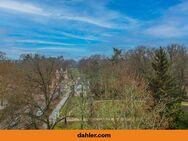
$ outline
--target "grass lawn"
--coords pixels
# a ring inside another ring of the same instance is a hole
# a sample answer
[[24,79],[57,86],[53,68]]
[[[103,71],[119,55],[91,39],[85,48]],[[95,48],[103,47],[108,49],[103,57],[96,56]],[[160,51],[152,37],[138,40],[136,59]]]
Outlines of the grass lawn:
[[[91,123],[93,124],[89,124],[86,122],[84,122],[83,127],[83,129],[87,130],[98,129],[112,129],[113,125],[114,126],[112,122],[108,122],[110,121],[103,123],[105,122],[99,121],[95,122]],[[77,122],[79,121],[75,122],[67,122],[67,124],[66,124],[63,122],[58,124],[55,128],[55,130],[80,130],[81,128],[81,122]]]
[[55,130],[69,129],[75,130],[76,129],[80,129],[81,125],[80,126],[80,122],[68,122],[66,126],[65,123],[61,122],[63,123],[59,123],[55,128]]
[[[112,115],[116,113],[117,114],[119,114],[121,111],[123,107],[120,100],[113,100],[115,101],[109,100],[97,100],[93,102],[94,112],[95,110],[93,117],[110,117],[108,118],[112,117]],[[62,109],[60,115],[61,116],[65,115],[77,118],[79,118],[82,113],[81,110],[81,101],[80,97],[71,97],[66,104]],[[85,115],[89,112],[89,102],[88,104],[86,100],[86,102],[84,102],[84,111],[86,112]],[[113,114],[111,114],[112,112]]]
[[94,104],[94,108],[96,112],[95,115],[96,117],[111,118],[115,115],[119,116],[120,115],[123,108],[123,105],[120,100],[113,100],[115,101],[109,100],[98,100],[100,101],[95,101]]
[[74,104],[77,103],[78,99],[77,101],[77,97],[70,97],[70,99],[68,99],[68,100],[65,104],[65,106],[61,109],[60,116],[60,117],[66,115],[68,115],[71,110],[75,108],[74,107],[73,102]]
[[[113,100],[115,101],[109,100],[97,100],[93,102],[94,112],[92,118],[100,118],[109,119],[114,117],[114,116],[118,117],[122,117],[120,116],[123,106],[121,103],[121,100]],[[84,115],[84,118],[87,119],[89,111],[89,104],[86,100],[84,103],[84,113],[82,112],[81,107],[81,98],[79,97],[73,96],[68,100],[66,104],[62,109],[60,115],[61,116],[66,116],[64,115],[71,116],[66,119],[76,118],[77,119],[81,119],[81,115]],[[67,124],[64,123],[64,120],[55,127],[55,129],[80,129],[81,127],[81,122],[79,121],[67,121]],[[110,129],[110,128],[112,125],[112,121],[108,121],[104,123],[100,123],[103,121],[98,120],[100,121],[95,121],[95,123],[93,124],[88,124],[88,122],[86,120],[84,123],[84,129],[95,129],[100,128],[101,125],[99,124],[106,124],[105,127],[106,129]]]
[[[67,124],[63,123],[65,122],[63,121],[56,126],[55,129],[58,130],[62,130],[71,129],[69,130],[81,129],[81,122],[77,120],[80,119],[81,119],[81,115],[83,115],[85,119],[83,123],[84,129],[113,129],[111,128],[115,126],[114,124],[117,124],[113,121],[108,119],[113,119],[115,115],[115,117],[120,118],[122,117],[121,112],[127,110],[124,104],[121,103],[124,101],[118,100],[113,100],[115,101],[109,100],[95,100],[93,104],[94,112],[93,117],[92,115],[93,121],[89,122],[88,121],[89,104],[87,100],[83,102],[84,108],[84,114],[81,109],[82,102],[81,98],[77,96],[73,96],[68,100],[66,104],[62,109],[60,115],[63,116],[67,115],[68,116],[72,116],[67,118]],[[182,108],[186,111],[188,112],[188,102],[182,102]],[[76,120],[70,120],[72,119],[78,119]],[[128,113],[127,116],[128,117],[129,117]],[[120,128],[121,130],[121,126],[120,124]]]

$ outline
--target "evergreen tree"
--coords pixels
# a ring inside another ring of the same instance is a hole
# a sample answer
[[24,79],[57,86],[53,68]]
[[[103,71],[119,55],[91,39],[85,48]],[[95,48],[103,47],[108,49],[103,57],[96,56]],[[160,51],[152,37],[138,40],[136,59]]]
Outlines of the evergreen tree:
[[150,79],[150,81],[149,85],[151,89],[153,92],[153,96],[155,103],[156,104],[160,102],[164,102],[168,105],[166,106],[170,106],[174,103],[178,102],[182,96],[179,88],[178,87],[174,78],[171,74],[169,68],[170,68],[170,64],[168,60],[167,55],[163,48],[160,47],[160,49],[156,50],[153,62],[152,61],[153,74]]
[[166,115],[166,117],[169,121],[169,128],[176,128],[179,123],[181,122],[180,115],[181,114],[183,114],[183,111],[181,109],[181,100],[184,92],[178,84],[177,86],[177,83],[173,76],[170,72],[170,64],[168,60],[167,55],[164,49],[160,47],[160,49],[156,50],[153,62],[152,63],[153,73],[151,77],[150,78],[149,86],[152,92],[154,100],[154,105],[161,104],[161,103],[165,105],[165,109],[160,113],[162,117],[162,115]]

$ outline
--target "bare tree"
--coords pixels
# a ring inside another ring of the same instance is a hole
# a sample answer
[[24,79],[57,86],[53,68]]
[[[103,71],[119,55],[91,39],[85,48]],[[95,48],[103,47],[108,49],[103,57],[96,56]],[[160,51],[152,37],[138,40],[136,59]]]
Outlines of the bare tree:
[[28,96],[26,100],[27,100],[28,111],[27,114],[32,120],[34,126],[35,124],[35,128],[46,128],[43,126],[47,126],[48,130],[54,128],[56,124],[65,118],[65,117],[60,118],[54,123],[49,119],[49,115],[53,108],[61,93],[61,89],[60,85],[64,79],[64,74],[62,69],[62,62],[53,58],[45,58],[44,56],[36,55],[34,56],[27,57],[27,61],[24,61],[24,65],[28,68],[26,72],[26,83]]

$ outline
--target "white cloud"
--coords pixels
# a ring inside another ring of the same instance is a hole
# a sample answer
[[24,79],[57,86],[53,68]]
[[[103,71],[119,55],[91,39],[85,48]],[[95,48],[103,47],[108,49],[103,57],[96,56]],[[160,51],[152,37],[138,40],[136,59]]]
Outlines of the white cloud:
[[60,16],[60,18],[74,21],[78,21],[87,23],[102,27],[109,28],[113,28],[112,24],[101,20],[97,20],[97,18],[93,18],[81,16],[67,16],[63,15],[65,16]]
[[[45,16],[50,18],[54,18],[60,20],[64,20],[81,22],[94,25],[100,27],[114,29],[127,29],[132,26],[134,26],[137,24],[137,20],[133,18],[123,15],[115,11],[107,9],[104,4],[100,5],[96,2],[89,3],[90,4],[84,6],[85,7],[89,7],[84,10],[82,10],[86,12],[82,12],[79,8],[78,10],[75,5],[71,7],[70,6],[62,5],[62,7],[52,7],[48,6],[44,7],[43,8],[37,5],[35,5],[31,3],[26,2],[22,2],[7,0],[9,1],[0,0],[0,9],[5,9],[12,10],[23,13],[28,14],[32,14],[40,16]],[[83,1],[77,1],[79,2],[86,3],[88,2]],[[123,19],[122,21],[119,19]],[[88,10],[93,9],[90,11]]]
[[86,36],[81,35],[77,35],[69,33],[64,32],[60,32],[61,34],[67,37],[78,39],[85,40],[89,40],[93,41],[100,40],[96,38],[96,37],[88,35]]
[[26,43],[39,44],[46,44],[59,45],[69,45],[67,46],[71,45],[75,45],[73,44],[66,43],[58,42],[47,41],[41,40],[17,40],[14,42],[21,43]]
[[38,7],[35,5],[28,3],[22,3],[14,1],[0,0],[0,8],[12,10],[24,13],[33,14],[44,16],[49,16],[49,14],[45,12],[44,12],[42,8]]
[[163,16],[158,19],[151,22],[149,27],[144,31],[145,34],[150,35],[154,37],[163,38],[180,38],[184,37],[188,35],[188,18],[187,20],[188,14],[188,1],[183,1],[183,2],[174,6],[169,8],[164,14]]
[[85,51],[85,49],[83,48],[76,48],[70,47],[72,48],[64,47],[42,47],[44,48],[40,48],[32,49],[36,51],[41,51],[45,50],[50,51],[48,50],[55,51],[68,51],[71,52],[69,51],[74,52],[78,52]]
[[187,35],[188,35],[187,31],[188,29],[185,27],[180,27],[182,28],[178,27],[169,25],[158,25],[160,26],[156,26],[146,29],[145,33],[156,37],[163,38],[176,38],[181,37]]

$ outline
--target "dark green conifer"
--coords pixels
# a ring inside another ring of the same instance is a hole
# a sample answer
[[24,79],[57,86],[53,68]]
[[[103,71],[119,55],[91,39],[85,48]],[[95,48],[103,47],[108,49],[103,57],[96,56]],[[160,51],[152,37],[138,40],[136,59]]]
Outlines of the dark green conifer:
[[160,113],[162,117],[162,115],[166,115],[166,119],[167,117],[169,120],[169,128],[177,128],[177,124],[181,123],[182,121],[182,119],[180,117],[185,114],[184,113],[181,108],[181,102],[184,92],[184,90],[180,87],[182,86],[177,85],[177,81],[176,81],[174,76],[171,74],[170,69],[170,63],[169,63],[167,55],[164,49],[160,47],[160,49],[156,50],[153,62],[152,63],[153,73],[151,77],[150,78],[149,87],[152,92],[154,100],[154,105],[160,104],[164,104],[165,106],[164,110]]
[[149,87],[150,85],[150,87],[153,92],[153,96],[155,103],[156,104],[160,102],[163,102],[167,104],[167,106],[171,106],[172,104],[177,102],[179,101],[181,97],[180,88],[177,87],[176,81],[170,72],[169,67],[170,69],[170,64],[168,60],[167,55],[163,48],[160,47],[160,49],[156,50],[153,62],[152,63],[153,73],[150,79]]

